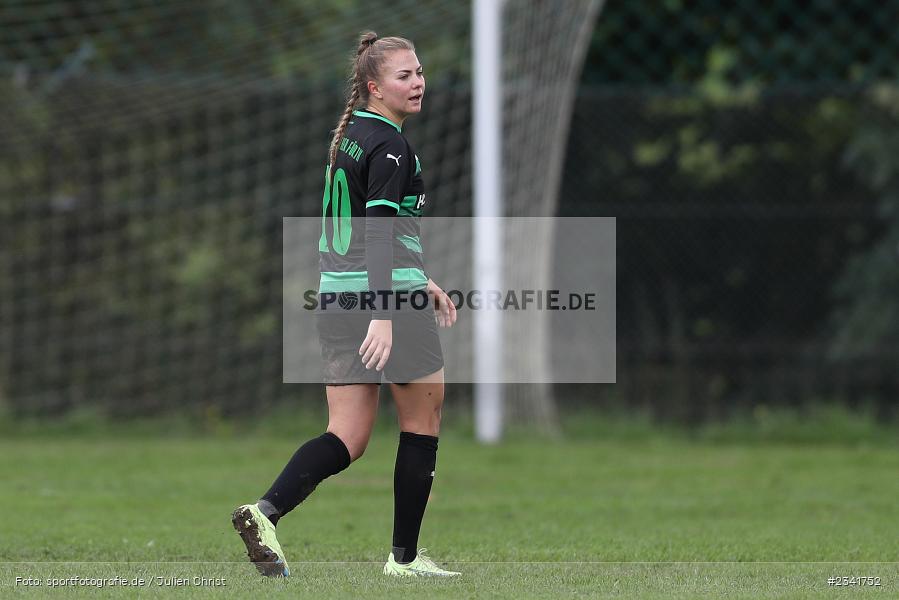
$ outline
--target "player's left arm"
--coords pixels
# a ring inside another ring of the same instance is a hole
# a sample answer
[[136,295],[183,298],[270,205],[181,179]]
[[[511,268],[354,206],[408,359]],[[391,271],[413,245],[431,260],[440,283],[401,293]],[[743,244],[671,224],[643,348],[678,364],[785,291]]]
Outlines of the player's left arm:
[[451,327],[456,322],[457,316],[457,311],[455,305],[449,297],[433,280],[428,278],[427,291],[434,307],[435,315],[438,325],[445,328]]

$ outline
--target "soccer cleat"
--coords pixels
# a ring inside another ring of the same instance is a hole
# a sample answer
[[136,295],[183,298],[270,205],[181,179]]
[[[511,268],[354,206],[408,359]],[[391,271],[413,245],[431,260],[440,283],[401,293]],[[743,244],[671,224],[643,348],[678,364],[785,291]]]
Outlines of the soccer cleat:
[[382,572],[386,575],[402,577],[452,577],[461,575],[461,573],[452,571],[445,570],[435,564],[432,559],[425,555],[427,548],[423,548],[418,551],[417,557],[410,563],[404,564],[396,562],[392,552],[390,554]]
[[248,556],[262,575],[269,577],[287,577],[290,573],[282,550],[276,538],[274,525],[259,509],[254,503],[238,507],[232,514],[232,524],[241,537],[247,549]]

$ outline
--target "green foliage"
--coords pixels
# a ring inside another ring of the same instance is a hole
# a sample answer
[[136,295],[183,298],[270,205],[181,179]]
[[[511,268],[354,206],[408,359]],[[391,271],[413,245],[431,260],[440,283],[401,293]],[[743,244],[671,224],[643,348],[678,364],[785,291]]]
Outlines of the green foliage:
[[[843,166],[845,148],[862,118],[854,97],[836,93],[779,93],[748,83],[732,83],[726,51],[708,59],[708,70],[692,92],[659,91],[649,94],[591,88],[585,91],[575,117],[579,126],[568,151],[570,168],[562,198],[585,200],[563,204],[563,214],[618,214],[619,272],[631,277],[619,280],[619,332],[647,351],[633,360],[650,360],[652,351],[690,361],[688,347],[699,344],[736,349],[741,345],[795,343],[815,337],[831,309],[827,302],[832,279],[840,272],[844,255],[868,244],[876,232],[869,228],[870,220],[831,218],[829,206],[844,208],[849,197],[863,218],[875,195],[862,180]],[[713,351],[696,362],[714,363],[719,354]]]
[[883,232],[877,241],[852,256],[834,288],[839,304],[833,318],[831,357],[838,360],[876,357],[899,360],[899,235],[899,107],[899,87],[893,84],[883,84],[870,89],[861,125],[848,146],[845,157],[846,164],[880,196],[879,209],[884,222]]
[[[717,15],[710,3],[678,3],[607,4],[597,24],[594,54],[589,55],[584,78],[598,85],[583,88],[567,163],[584,167],[567,177],[562,197],[585,200],[568,206],[566,214],[618,215],[620,381],[632,396],[677,419],[711,420],[738,415],[752,405],[802,404],[809,399],[879,399],[882,417],[888,415],[896,394],[894,370],[899,311],[896,275],[897,255],[896,118],[885,109],[897,104],[891,85],[872,85],[880,62],[851,67],[854,48],[837,47],[820,56],[817,71],[773,59],[774,55],[798,41],[793,22],[810,23],[827,8],[815,2],[810,14],[787,10],[770,28],[771,44],[753,48],[753,36],[765,24],[754,21],[735,38],[728,24],[748,17],[752,10]],[[675,52],[664,50],[690,28],[708,33],[697,46]],[[681,11],[662,28],[664,11]],[[669,71],[659,66],[658,59],[677,62]],[[645,17],[629,23],[622,14]],[[872,42],[860,33],[859,45]],[[764,64],[752,62],[767,54]]]
[[646,0],[638,2],[606,2],[597,23],[587,57],[586,81],[633,86],[691,86],[704,78],[712,57],[717,67],[726,62],[732,82],[753,81],[787,87],[795,86],[796,82],[863,83],[895,77],[898,73],[894,55],[896,46],[888,28],[871,15],[883,15],[883,5],[875,0],[809,0],[800,4],[789,0],[745,2],[732,6],[713,0]]
[[[39,73],[54,72],[65,77],[85,72],[100,74],[139,72],[167,77],[271,81],[340,81],[346,78],[359,33],[372,28],[382,36],[395,35],[415,39],[422,29],[430,32],[429,38],[420,40],[429,69],[447,76],[469,69],[467,61],[460,60],[467,48],[468,28],[459,26],[467,21],[469,6],[465,3],[450,3],[433,0],[396,0],[387,5],[369,7],[354,0],[279,0],[262,4],[213,0],[198,0],[187,3],[154,3],[138,5],[128,0],[109,0],[100,7],[96,3],[70,2],[22,3],[6,14],[0,11],[0,27],[15,27],[19,34],[8,55],[0,59],[0,69],[20,63]],[[322,49],[330,47],[337,36],[346,52],[338,56],[323,54]],[[445,27],[440,31],[432,25],[438,19]],[[103,23],[104,27],[91,26],[92,22]],[[72,58],[82,55],[75,65]]]

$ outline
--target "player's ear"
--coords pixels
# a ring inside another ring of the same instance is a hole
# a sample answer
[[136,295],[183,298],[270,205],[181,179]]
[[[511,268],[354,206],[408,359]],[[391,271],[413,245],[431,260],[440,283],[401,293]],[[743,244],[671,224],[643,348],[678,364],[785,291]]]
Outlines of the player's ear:
[[381,100],[383,97],[378,87],[377,82],[371,80],[367,82],[367,88],[370,96],[373,96]]

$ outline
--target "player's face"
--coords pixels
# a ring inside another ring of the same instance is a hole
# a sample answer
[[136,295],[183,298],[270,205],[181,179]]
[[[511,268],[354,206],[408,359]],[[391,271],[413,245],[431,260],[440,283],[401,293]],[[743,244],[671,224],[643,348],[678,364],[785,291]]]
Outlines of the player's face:
[[383,97],[380,99],[388,110],[402,119],[411,114],[418,113],[421,109],[423,96],[425,89],[425,81],[421,66],[415,53],[410,50],[398,50],[388,54],[387,59],[381,70],[378,88]]

